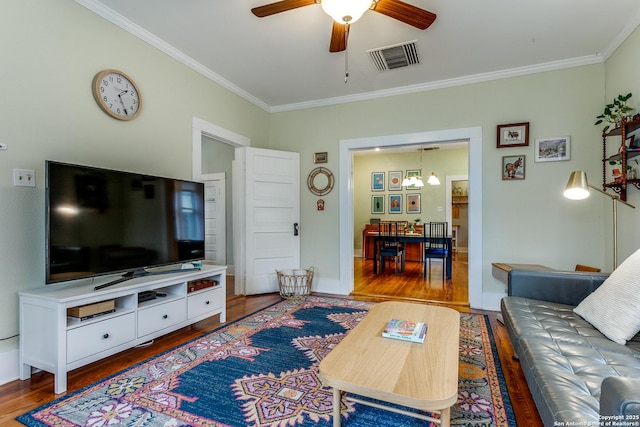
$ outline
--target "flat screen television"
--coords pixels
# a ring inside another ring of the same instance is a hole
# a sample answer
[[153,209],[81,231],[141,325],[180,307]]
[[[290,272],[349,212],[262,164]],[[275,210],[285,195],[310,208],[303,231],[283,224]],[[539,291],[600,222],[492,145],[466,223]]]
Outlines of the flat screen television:
[[202,183],[141,174],[51,161],[47,161],[45,166],[46,178],[46,284],[121,273],[121,278],[108,283],[112,284],[140,275],[151,274],[151,268],[176,264],[178,269],[185,263],[204,259],[204,187]]

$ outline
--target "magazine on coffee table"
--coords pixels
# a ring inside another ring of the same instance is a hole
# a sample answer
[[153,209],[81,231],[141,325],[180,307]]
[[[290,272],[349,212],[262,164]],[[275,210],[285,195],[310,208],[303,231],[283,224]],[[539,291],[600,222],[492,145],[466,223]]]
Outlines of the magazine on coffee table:
[[383,338],[384,337],[419,343],[423,343],[426,336],[427,328],[427,324],[423,322],[417,322],[401,319],[391,319],[382,333]]

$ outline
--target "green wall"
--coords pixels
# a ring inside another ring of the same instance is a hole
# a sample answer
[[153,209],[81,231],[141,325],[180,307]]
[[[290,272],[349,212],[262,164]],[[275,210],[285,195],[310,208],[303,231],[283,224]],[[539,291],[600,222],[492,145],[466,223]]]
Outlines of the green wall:
[[[71,0],[4,0],[0,9],[0,58],[2,62],[0,85],[0,142],[9,145],[0,155],[0,339],[18,333],[18,291],[44,286],[44,161],[49,159],[188,179],[192,178],[192,122],[194,116],[250,138],[254,146],[268,147],[269,114],[174,60]],[[143,98],[143,108],[138,118],[130,122],[115,121],[100,110],[93,98],[91,88],[92,79],[99,71],[111,68],[120,70],[131,76],[138,84]],[[36,170],[37,189],[12,187],[13,168]],[[0,341],[0,350],[17,347],[17,339]]]
[[[610,203],[596,196],[582,202],[570,202],[560,196],[571,170],[584,169],[596,184],[600,171],[600,130],[592,124],[607,99],[620,92],[635,91],[640,100],[640,82],[635,75],[639,64],[640,36],[637,29],[607,63],[365,101],[270,114],[230,92],[70,0],[4,0],[0,17],[0,57],[2,61],[0,84],[0,141],[10,146],[0,156],[0,338],[17,334],[17,291],[44,286],[44,159],[52,159],[185,178],[191,178],[192,117],[197,117],[251,139],[253,146],[300,152],[302,183],[313,168],[313,152],[328,151],[327,166],[337,177],[339,140],[472,127],[482,127],[482,183],[476,183],[482,191],[482,277],[470,277],[470,287],[481,287],[486,297],[484,307],[496,307],[504,288],[490,274],[491,261],[541,263],[554,268],[571,269],[577,262],[610,269]],[[339,232],[339,189],[337,183],[334,191],[324,197],[325,211],[316,211],[316,197],[301,187],[302,266],[315,265],[321,280],[338,281],[340,269]],[[109,118],[98,108],[91,94],[91,80],[96,73],[107,68],[120,69],[134,78],[139,85],[145,103],[138,119],[125,123]],[[535,163],[532,156],[535,138],[571,135],[571,161]],[[530,143],[529,147],[496,149],[496,125],[530,121]],[[622,259],[638,247],[638,232],[632,229],[640,212],[620,209],[620,226],[625,230],[618,254]],[[514,182],[501,181],[501,156],[526,155],[526,180]],[[12,187],[12,168],[35,169],[38,183],[36,189]],[[0,341],[0,352],[17,348],[17,340]],[[631,190],[630,200],[638,205],[638,191]]]
[[[606,62],[605,71],[605,85],[606,91],[603,97],[600,107],[596,112],[600,115],[605,104],[611,102],[617,95],[631,92],[633,95],[629,103],[634,109],[634,113],[640,113],[640,80],[638,73],[640,66],[640,29],[638,27]],[[640,248],[640,230],[637,226],[640,220],[640,190],[631,187],[627,194],[629,203],[634,205],[637,209],[631,209],[622,205],[618,209],[618,262],[620,263],[629,255]],[[611,203],[607,198],[597,195],[593,197],[607,199],[607,219],[605,225],[608,231],[607,236],[607,242],[611,241]],[[594,178],[594,183],[598,183]]]
[[[405,95],[339,105],[271,114],[271,139],[274,148],[301,151],[301,175],[304,179],[313,167],[312,156],[314,151],[328,151],[330,169],[338,176],[338,156],[340,140],[472,127],[482,127],[482,182],[478,184],[482,192],[482,277],[470,277],[470,287],[480,287],[485,295],[484,308],[496,308],[505,288],[491,276],[491,262],[538,263],[561,269],[572,269],[577,262],[604,267],[609,266],[605,235],[605,203],[593,197],[584,204],[571,203],[561,196],[571,170],[580,169],[595,177],[601,171],[599,129],[592,124],[602,105],[604,86],[604,65],[600,64]],[[347,262],[336,249],[339,239],[339,193],[335,190],[325,197],[325,212],[315,211],[315,197],[304,189],[301,194],[303,235],[302,244],[302,265],[315,265],[321,278],[338,281],[341,262]],[[570,161],[534,163],[534,142],[536,138],[571,135],[571,157]],[[530,121],[530,145],[525,147],[496,148],[496,125]],[[502,181],[501,176],[502,156],[526,155],[526,179],[522,181]]]
[[[383,151],[377,152],[373,151],[354,156],[354,164],[353,168],[354,182],[354,249],[362,249],[362,230],[372,217],[378,218],[382,220],[400,220],[413,221],[419,217],[422,222],[437,221],[446,221],[446,183],[445,179],[447,175],[468,175],[468,149],[443,149],[441,150],[425,151],[421,158],[419,152],[396,154],[387,154]],[[404,188],[400,191],[388,191],[388,171],[402,171],[404,175],[407,170],[421,169],[422,164],[424,186],[422,189],[410,190]],[[406,194],[420,194],[421,210],[419,214],[406,213]],[[372,192],[371,187],[371,172],[385,172],[385,190],[380,192]],[[385,202],[385,214],[371,214],[371,199],[373,195],[383,195]],[[389,195],[402,195],[403,206],[401,214],[389,214]],[[440,178],[441,185],[433,186],[426,184],[427,179],[432,171]],[[439,205],[444,210],[438,211]]]

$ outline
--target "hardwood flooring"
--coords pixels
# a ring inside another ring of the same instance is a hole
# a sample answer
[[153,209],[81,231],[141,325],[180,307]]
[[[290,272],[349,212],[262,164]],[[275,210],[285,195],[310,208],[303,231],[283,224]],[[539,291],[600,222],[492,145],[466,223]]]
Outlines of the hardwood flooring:
[[396,275],[393,266],[385,268],[382,274],[374,274],[373,269],[373,262],[359,257],[354,258],[354,291],[352,295],[373,298],[386,298],[391,297],[396,299],[411,300],[455,306],[460,309],[468,308],[468,255],[463,252],[459,252],[454,255],[452,266],[452,277],[443,282],[443,275],[442,262],[438,260],[432,261],[430,274],[423,278],[423,262],[406,262],[405,271]]
[[[440,276],[436,273],[427,287],[424,282],[421,286],[430,288],[424,293],[433,303],[446,304],[460,311],[469,311],[487,314],[489,318],[518,426],[543,427],[518,363],[511,358],[513,351],[504,326],[496,321],[496,312],[480,312],[469,309],[462,289],[455,290],[456,276],[443,287]],[[68,393],[83,387],[115,373],[129,366],[143,361],[155,355],[201,335],[220,326],[218,315],[156,339],[151,346],[127,350],[103,360],[72,371],[68,374]],[[0,386],[0,426],[22,426],[13,418],[61,396],[53,394],[53,375],[45,372],[37,372],[28,380],[23,381],[17,380]],[[392,274],[381,278],[374,291],[364,289],[364,281],[355,287],[361,289],[349,298],[367,300],[380,300],[397,299],[422,300],[408,293],[415,291],[414,285],[407,285],[407,276],[397,277]],[[247,297],[233,295],[233,281],[229,279],[227,297],[227,322],[231,322],[281,300],[278,293]],[[362,265],[362,275],[356,266],[356,283],[363,281],[366,275],[366,265]],[[385,296],[384,293],[395,293],[397,296]],[[381,293],[379,295],[367,294],[367,292]]]

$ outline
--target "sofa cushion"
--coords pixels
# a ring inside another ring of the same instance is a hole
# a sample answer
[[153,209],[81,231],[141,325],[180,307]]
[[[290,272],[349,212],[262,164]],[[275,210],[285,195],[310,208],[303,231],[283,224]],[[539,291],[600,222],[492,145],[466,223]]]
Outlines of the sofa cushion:
[[624,261],[621,265],[614,270],[604,283],[588,296],[573,310],[615,343],[624,344],[640,331],[640,249]]
[[599,406],[602,379],[609,377],[624,377],[640,379],[640,355],[633,352],[625,353],[614,352],[564,341],[539,338],[523,337],[520,341],[520,364],[545,426],[560,425],[597,425]]
[[[589,323],[573,312],[574,306],[520,297],[506,297],[501,300],[501,309],[505,325],[508,332],[516,354],[520,355],[519,341],[524,337],[563,341],[569,343],[586,346],[623,354],[635,353],[640,348],[631,346],[632,340],[627,347],[613,342],[596,329]],[[636,347],[640,342],[635,342]]]

